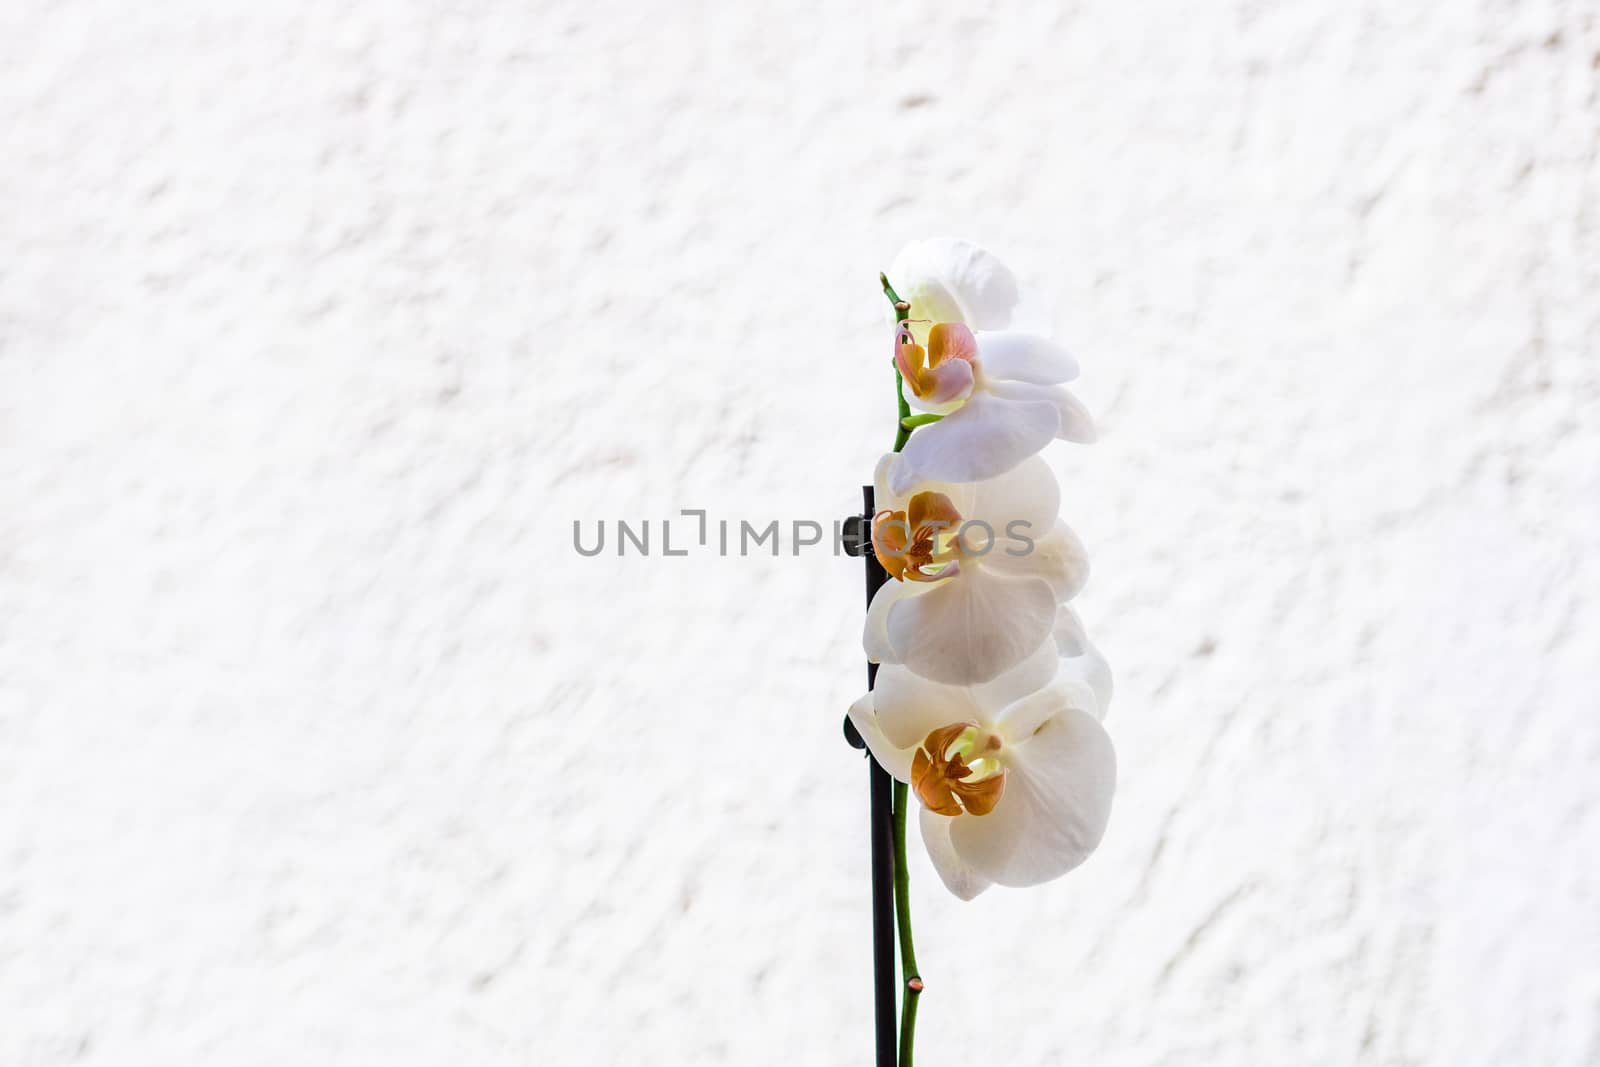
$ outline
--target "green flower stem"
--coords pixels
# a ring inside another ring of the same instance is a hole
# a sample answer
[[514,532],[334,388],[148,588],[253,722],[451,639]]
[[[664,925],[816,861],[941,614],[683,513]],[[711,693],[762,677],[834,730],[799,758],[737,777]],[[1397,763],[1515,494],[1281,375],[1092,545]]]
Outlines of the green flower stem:
[[908,789],[906,784],[897,780],[893,786],[894,858],[894,891],[903,983],[899,1054],[899,1067],[912,1067],[916,1013],[923,986],[915,956],[909,901],[909,880],[906,859],[906,829],[908,806]]
[[[898,1067],[912,1067],[915,1023],[918,1004],[923,987],[916,961],[909,902],[909,875],[906,854],[906,828],[908,805],[908,785],[897,780],[893,786],[893,871],[895,908],[903,984]],[[893,452],[900,453],[915,428],[939,420],[939,415],[913,416],[904,395],[902,376],[896,363],[895,373],[898,420]],[[903,325],[910,317],[910,305],[896,293],[886,276],[880,273],[880,281],[885,295],[896,311],[898,325]]]
[[[897,453],[901,451],[908,439],[913,428],[905,426],[903,421],[911,416],[911,410],[904,396],[902,375],[896,362],[894,367],[898,416],[896,435],[892,451]],[[884,274],[880,272],[880,281],[885,295],[895,309],[897,316],[897,326],[904,324],[909,317],[910,305],[899,297]]]

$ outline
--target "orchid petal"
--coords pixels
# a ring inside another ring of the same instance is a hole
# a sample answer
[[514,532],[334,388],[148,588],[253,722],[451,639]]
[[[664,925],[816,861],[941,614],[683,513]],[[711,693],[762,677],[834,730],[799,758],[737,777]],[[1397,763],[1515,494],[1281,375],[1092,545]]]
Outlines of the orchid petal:
[[910,782],[911,763],[917,746],[901,747],[888,740],[881,727],[881,720],[875,709],[875,692],[869,691],[852,704],[847,714],[873,757],[892,776],[904,782]]
[[1084,625],[1077,613],[1070,605],[1064,603],[1059,606],[1054,632],[1055,642],[1062,657],[1080,657],[1090,645]]
[[1044,317],[1011,270],[989,251],[961,239],[935,238],[908,244],[895,258],[887,275],[901,297],[910,302],[914,318],[964,323],[973,328],[994,330],[1043,326]]
[[980,818],[964,817],[952,820],[951,842],[958,856],[981,875],[1005,886],[1028,886],[1050,881],[1082,863],[1099,844],[1108,822],[1116,774],[1115,754],[1109,737],[1090,713],[1070,708],[1045,721],[1032,736],[1003,752],[1008,773],[1004,797],[992,812]]
[[1076,359],[1063,348],[1046,338],[1033,334],[1014,331],[984,331],[977,335],[977,350],[984,373],[992,379],[1017,381],[1043,385],[1051,385],[1073,380],[1079,375],[1079,368]]
[[872,694],[879,727],[891,744],[915,748],[935,729],[956,722],[975,722],[985,728],[994,728],[1002,711],[1009,705],[1026,698],[1053,682],[1060,674],[1062,662],[1055,642],[1048,638],[1022,662],[990,681],[970,686],[953,686],[927,679],[900,665],[882,665],[878,671]]
[[919,823],[924,843],[933,866],[947,889],[961,900],[971,900],[993,883],[964,861],[957,852],[952,842],[952,827],[959,822],[976,818],[967,814],[953,818],[937,814],[919,806]]
[[1056,387],[1049,390],[1057,408],[1060,420],[1057,437],[1074,443],[1089,444],[1098,440],[1098,433],[1093,418],[1088,410],[1074,394],[1064,388]]
[[1041,385],[1020,381],[990,381],[986,387],[988,392],[1012,401],[1031,403],[1047,403],[1056,409],[1058,418],[1055,437],[1077,443],[1093,443],[1098,437],[1092,417],[1085,406],[1068,390],[1059,386]]
[[889,636],[888,623],[894,607],[902,600],[919,596],[931,591],[933,587],[931,583],[912,582],[889,580],[875,593],[869,605],[864,627],[863,644],[868,660],[875,663],[897,663],[902,662]]
[[875,507],[879,510],[903,510],[909,500],[910,493],[898,498],[888,489],[890,474],[898,462],[899,453],[885,452],[875,464],[873,479]]
[[907,442],[889,480],[888,488],[896,495],[905,495],[918,481],[972,482],[997,477],[1043,449],[1056,434],[1060,424],[1056,406],[1046,399],[1017,400],[978,391],[960,408],[938,422],[918,429]]
[[901,665],[885,665],[880,667],[874,683],[873,693],[879,728],[891,744],[915,750],[933,730],[953,723],[986,720],[980,701],[969,687],[942,684],[924,677]]
[[1076,535],[1064,521],[1058,519],[1045,536],[1033,539],[1032,547],[1024,551],[1022,543],[998,547],[986,557],[987,565],[1012,576],[1029,576],[1047,581],[1058,603],[1075,597],[1088,581],[1090,569],[1086,550]]
[[1092,689],[1084,682],[1059,675],[1050,683],[1003,708],[994,719],[994,729],[1009,742],[1021,744],[1029,740],[1050,720],[1072,709],[1089,713],[1098,721],[1099,717],[1096,697]]
[[[878,507],[904,511],[913,496],[921,492],[936,492],[947,496],[964,520],[989,525],[999,543],[988,554],[1000,553],[1006,545],[1016,546],[1054,528],[1060,507],[1060,491],[1051,467],[1039,456],[1029,457],[1010,470],[993,478],[975,482],[918,481],[904,494],[891,493],[889,489],[898,461],[892,452],[879,462],[875,475]],[[978,543],[981,531],[973,531],[972,540]],[[927,432],[931,427],[916,432]]]
[[1090,688],[1095,701],[1093,710],[1097,719],[1103,721],[1107,715],[1114,690],[1113,678],[1109,663],[1096,647],[1091,644],[1081,656],[1061,659],[1058,679],[1078,681]]
[[887,611],[887,636],[894,658],[882,662],[901,662],[922,676],[953,685],[969,685],[988,681],[1020,663],[1041,644],[1053,626],[1057,601],[1048,582],[1037,578],[1005,576],[982,566],[964,566],[959,577],[930,583],[930,592],[898,599]]
[[1108,711],[1114,689],[1113,678],[1109,663],[1096,646],[1089,640],[1080,617],[1069,604],[1061,604],[1058,608],[1053,645],[1060,655],[1057,677],[1083,682],[1090,686],[1095,695],[1096,717],[1103,721]]
[[1059,675],[1062,662],[1055,642],[1047,637],[1038,647],[1018,664],[990,681],[970,687],[973,699],[979,710],[974,720],[986,727],[994,727],[999,711],[1047,685]]

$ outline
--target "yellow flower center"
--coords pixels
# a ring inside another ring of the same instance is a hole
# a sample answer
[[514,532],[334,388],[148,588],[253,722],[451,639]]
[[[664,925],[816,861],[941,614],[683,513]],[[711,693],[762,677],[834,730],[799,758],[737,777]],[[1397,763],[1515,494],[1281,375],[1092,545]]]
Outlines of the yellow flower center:
[[958,722],[941,727],[929,733],[913,757],[911,785],[924,806],[934,813],[953,817],[965,813],[980,817],[993,810],[1003,795],[1006,771],[995,758],[1003,746],[1000,738],[971,722]]

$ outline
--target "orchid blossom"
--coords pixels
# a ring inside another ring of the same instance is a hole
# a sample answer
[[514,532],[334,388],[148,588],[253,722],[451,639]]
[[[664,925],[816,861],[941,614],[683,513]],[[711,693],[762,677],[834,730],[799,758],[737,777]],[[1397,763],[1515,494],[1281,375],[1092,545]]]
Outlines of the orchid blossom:
[[1078,400],[1059,384],[1076,378],[1078,366],[1070,354],[1043,335],[1045,319],[1021,290],[1013,274],[989,252],[961,240],[936,239],[914,243],[900,252],[890,273],[914,313],[897,334],[894,353],[907,403],[943,419],[921,429],[906,446],[893,488],[902,493],[919,479],[967,483],[1006,473],[1055,438],[1087,443],[1095,439],[1092,419]]
[[[1087,442],[1095,437],[1088,413],[1061,384],[1077,377],[1076,361],[1045,336],[1044,321],[1009,270],[987,251],[965,242],[935,239],[909,245],[879,282],[895,311],[894,361],[898,419],[893,451],[879,460],[873,486],[865,652],[876,668],[871,688],[848,711],[852,744],[871,750],[874,835],[889,829],[894,861],[874,848],[874,946],[886,949],[887,900],[881,889],[892,877],[894,930],[887,938],[900,944],[902,992],[898,1057],[879,1040],[879,1062],[911,1067],[917,1005],[923,987],[913,943],[905,844],[909,810],[916,806],[923,841],[944,885],[965,901],[992,885],[1029,886],[1052,880],[1081,864],[1098,845],[1106,829],[1116,778],[1115,752],[1101,723],[1111,698],[1112,673],[1068,602],[1083,588],[1089,569],[1082,544],[1058,516],[1061,489],[1039,453],[1053,438]],[[889,990],[879,967],[879,1020]],[[896,779],[885,811],[886,774]]]
[[885,455],[876,472],[877,513],[872,526],[873,549],[889,578],[870,603],[863,640],[869,659],[882,664],[901,664],[932,680],[957,686],[984,683],[1018,664],[1043,644],[1056,622],[1058,606],[1076,594],[1087,580],[1088,562],[1080,541],[1057,515],[1060,492],[1047,463],[1031,456],[1004,474],[986,481],[967,483],[915,481],[903,492],[893,490],[905,454]]
[[[918,796],[921,833],[932,861],[946,887],[961,899],[971,899],[990,885],[1030,886],[1054,879],[1081,864],[1101,841],[1108,819],[1116,776],[1115,751],[1101,723],[1109,695],[1109,673],[1070,609],[1063,608],[1051,640],[991,682],[957,687],[930,681],[901,666],[881,667],[873,689],[851,706],[849,717],[879,763]],[[1098,674],[1100,687],[1085,679]]]

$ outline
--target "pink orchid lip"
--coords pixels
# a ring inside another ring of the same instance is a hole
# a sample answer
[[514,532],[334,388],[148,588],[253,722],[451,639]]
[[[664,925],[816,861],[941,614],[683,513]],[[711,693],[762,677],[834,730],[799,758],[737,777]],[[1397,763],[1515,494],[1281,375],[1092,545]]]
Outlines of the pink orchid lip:
[[931,403],[945,403],[961,399],[969,394],[974,384],[973,364],[961,359],[946,361],[932,372],[933,388],[920,396]]
[[977,376],[977,345],[971,330],[962,323],[938,322],[931,327],[926,348],[914,341],[906,324],[902,323],[897,331],[894,357],[903,381],[909,384],[915,397],[935,404],[943,404],[963,399],[972,392]]

